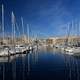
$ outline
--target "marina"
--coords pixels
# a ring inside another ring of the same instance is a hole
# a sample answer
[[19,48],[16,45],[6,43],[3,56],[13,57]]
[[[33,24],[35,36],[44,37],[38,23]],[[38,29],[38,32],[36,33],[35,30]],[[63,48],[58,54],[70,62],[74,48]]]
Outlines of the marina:
[[9,1],[5,0],[1,0],[0,3],[0,80],[80,80],[80,17],[80,4],[79,6],[80,1],[76,0],[77,1],[73,0],[68,1],[66,0],[37,0],[13,0]]

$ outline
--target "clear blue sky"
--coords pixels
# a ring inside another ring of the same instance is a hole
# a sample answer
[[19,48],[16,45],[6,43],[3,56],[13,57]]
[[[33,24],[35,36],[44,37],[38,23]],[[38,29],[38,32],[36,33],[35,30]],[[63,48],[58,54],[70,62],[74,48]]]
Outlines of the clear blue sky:
[[24,21],[25,34],[26,32],[27,34],[26,29],[27,31],[26,25],[29,24],[30,24],[30,30],[31,34],[30,32],[31,36],[33,34],[37,35],[36,34],[40,35],[38,36],[43,36],[45,37],[50,36],[54,36],[65,35],[66,33],[66,28],[63,28],[67,23],[72,21],[73,20],[80,20],[80,0],[0,0],[0,18],[1,16],[1,4],[4,4],[5,10],[5,30],[6,32],[10,32],[11,30],[11,11],[14,11],[14,13],[16,17],[18,23],[19,23],[19,28],[21,33],[22,27],[20,25],[21,25],[21,21],[20,20],[21,16],[23,17]]

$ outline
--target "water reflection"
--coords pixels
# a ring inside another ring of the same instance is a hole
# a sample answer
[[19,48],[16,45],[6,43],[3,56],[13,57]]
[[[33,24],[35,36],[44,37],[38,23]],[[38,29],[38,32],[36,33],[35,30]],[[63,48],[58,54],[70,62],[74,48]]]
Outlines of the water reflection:
[[78,55],[78,57],[69,55],[64,53],[60,52],[61,51],[54,48],[46,47],[42,47],[38,49],[35,49],[32,53],[32,50],[30,53],[24,54],[19,54],[14,56],[6,57],[0,57],[0,80],[46,80],[44,79],[49,80],[60,80],[58,79],[63,80],[80,80],[80,59]]
[[30,54],[26,55],[28,56],[28,68],[27,73],[29,76],[30,72]]
[[33,51],[32,58],[32,62],[33,64],[37,64],[38,62],[38,49],[36,49]]
[[[16,80],[16,61],[14,59],[12,62],[12,70],[13,80]],[[15,57],[16,57],[16,56],[15,55]]]
[[73,56],[65,55],[64,54],[65,62],[65,76],[66,80],[79,80],[79,69],[78,64],[79,64],[77,60],[77,58],[76,60]]

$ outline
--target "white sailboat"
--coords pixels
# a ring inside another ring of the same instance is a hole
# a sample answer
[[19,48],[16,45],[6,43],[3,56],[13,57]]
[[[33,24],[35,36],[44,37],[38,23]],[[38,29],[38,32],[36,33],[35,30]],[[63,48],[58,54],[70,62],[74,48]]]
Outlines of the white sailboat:
[[[15,53],[22,53],[26,52],[26,46],[22,43],[18,44],[15,45],[15,50],[13,52],[15,51]],[[24,29],[23,22],[23,18],[21,16],[21,20],[23,32],[23,38],[24,36]],[[14,17],[13,19],[13,25],[14,23]],[[13,14],[13,16],[14,16],[14,15]],[[14,27],[15,27],[15,26],[14,25]],[[14,28],[14,30],[15,30],[15,29]]]
[[1,49],[0,50],[0,56],[8,56],[9,52],[8,54],[8,47],[4,48],[4,5],[2,3],[2,26],[3,38],[3,44]]
[[14,55],[18,53],[22,53],[21,52],[20,48],[16,45],[15,40],[15,24],[16,26],[15,16],[13,12],[13,10],[11,14],[12,24],[12,44],[13,44],[9,49],[9,51],[10,55]]
[[15,45],[15,17],[13,12],[12,10],[11,17],[12,21],[11,19],[12,23],[12,47],[10,47],[9,51],[10,55],[15,54],[16,54]]
[[80,47],[79,46],[75,47],[77,46],[73,46],[71,47],[66,47],[65,50],[67,53],[72,55],[78,53],[80,53]]

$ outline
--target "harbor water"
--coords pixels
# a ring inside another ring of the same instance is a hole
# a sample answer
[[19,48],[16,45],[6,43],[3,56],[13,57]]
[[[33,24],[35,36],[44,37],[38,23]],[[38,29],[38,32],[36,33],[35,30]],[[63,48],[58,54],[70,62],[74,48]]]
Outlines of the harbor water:
[[25,54],[18,54],[13,56],[7,57],[0,57],[0,80],[80,80],[80,59],[78,54],[78,56],[66,54],[65,52],[60,51],[60,50],[48,47],[42,47]]

